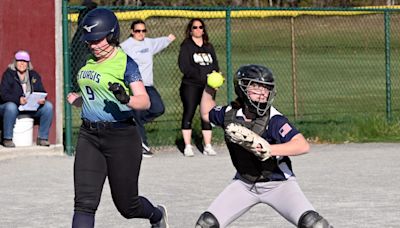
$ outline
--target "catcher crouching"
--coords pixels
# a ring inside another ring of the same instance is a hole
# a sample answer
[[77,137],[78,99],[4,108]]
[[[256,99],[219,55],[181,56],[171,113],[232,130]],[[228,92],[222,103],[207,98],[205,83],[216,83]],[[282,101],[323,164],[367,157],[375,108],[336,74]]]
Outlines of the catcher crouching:
[[275,79],[273,73],[266,67],[259,65],[245,65],[240,67],[236,73],[234,82],[237,99],[228,106],[216,106],[214,99],[215,89],[208,87],[204,90],[201,105],[201,115],[204,120],[213,124],[224,128],[225,134],[225,139],[233,164],[237,171],[232,181],[219,195],[199,218],[196,224],[196,228],[215,228],[226,227],[255,205],[259,203],[265,203],[274,209],[288,221],[299,228],[328,228],[332,227],[327,220],[317,213],[300,188],[296,180],[289,157],[307,153],[310,147],[303,135],[289,122],[287,118],[272,106],[276,91]]

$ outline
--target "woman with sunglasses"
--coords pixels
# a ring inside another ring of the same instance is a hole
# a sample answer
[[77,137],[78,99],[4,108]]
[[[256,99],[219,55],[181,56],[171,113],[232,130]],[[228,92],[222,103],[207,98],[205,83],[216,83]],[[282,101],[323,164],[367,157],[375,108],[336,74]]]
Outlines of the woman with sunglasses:
[[94,227],[95,214],[99,204],[105,179],[108,178],[113,201],[120,214],[127,219],[136,218],[148,219],[152,228],[160,227],[167,228],[167,212],[163,205],[155,206],[146,198],[138,195],[138,181],[142,159],[141,142],[140,136],[133,118],[133,109],[145,110],[150,106],[149,98],[144,87],[137,64],[119,48],[119,26],[117,18],[112,11],[102,8],[98,8],[89,12],[82,21],[83,39],[87,44],[91,51],[86,63],[78,72],[77,79],[82,94],[69,93],[67,99],[70,104],[83,107],[81,115],[83,121],[81,125],[76,148],[74,167],[74,185],[75,193],[74,214],[72,224],[73,228],[87,228]]
[[[184,152],[184,156],[189,157],[195,156],[191,145],[192,129],[192,122],[195,112],[201,101],[202,94],[207,82],[207,75],[213,71],[219,71],[219,68],[217,59],[213,45],[210,43],[206,27],[202,19],[196,18],[190,20],[186,28],[184,41],[181,43],[178,64],[183,76],[180,88],[180,95],[183,106],[183,115],[181,125],[182,134],[185,145]],[[212,133],[212,128],[210,124],[201,120],[202,133],[205,146],[203,153],[205,155],[216,155],[216,153],[211,145]]]
[[131,34],[128,39],[121,43],[121,47],[129,57],[131,57],[138,64],[140,73],[146,90],[149,96],[151,104],[150,108],[146,110],[134,110],[135,117],[142,140],[142,149],[143,157],[151,157],[154,155],[150,150],[144,126],[147,123],[162,115],[166,109],[160,95],[154,86],[153,75],[153,56],[167,47],[171,42],[175,40],[175,36],[172,34],[167,35],[169,36],[154,38],[147,38],[146,35],[147,31],[145,23],[143,20],[134,20],[131,25]]

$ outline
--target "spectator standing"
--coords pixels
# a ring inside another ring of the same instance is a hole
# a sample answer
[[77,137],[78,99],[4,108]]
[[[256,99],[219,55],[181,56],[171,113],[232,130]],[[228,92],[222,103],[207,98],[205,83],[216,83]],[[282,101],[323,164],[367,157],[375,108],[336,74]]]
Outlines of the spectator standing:
[[151,104],[150,108],[146,110],[135,110],[135,117],[142,140],[142,151],[144,157],[152,157],[153,155],[150,149],[144,125],[149,122],[160,116],[166,111],[161,96],[154,86],[153,60],[153,56],[167,47],[171,42],[175,40],[175,36],[172,34],[167,35],[169,36],[154,38],[147,38],[146,35],[147,31],[144,20],[134,20],[131,25],[131,33],[128,39],[121,43],[121,47],[125,52],[129,56],[138,64],[140,73],[147,92],[149,96]]
[[[184,156],[190,157],[194,156],[193,148],[191,144],[192,130],[192,122],[196,109],[200,103],[202,94],[207,82],[207,74],[211,73],[214,70],[219,71],[218,63],[215,51],[213,45],[209,42],[209,38],[204,21],[199,18],[194,18],[189,21],[185,31],[185,38],[180,47],[178,63],[180,70],[183,74],[182,81],[180,87],[180,96],[183,106],[183,113],[181,127],[184,142],[185,146],[184,151]],[[212,128],[210,124],[201,120],[202,133],[205,146],[204,149],[203,154],[208,155],[217,155],[211,144],[212,136]]]
[[53,114],[53,106],[51,102],[41,98],[38,102],[40,107],[35,111],[19,111],[19,106],[27,103],[27,97],[34,92],[46,92],[42,82],[41,76],[34,70],[29,53],[24,50],[16,51],[13,62],[11,63],[3,74],[0,86],[1,101],[0,108],[0,114],[3,119],[3,145],[6,147],[16,147],[12,140],[13,138],[13,129],[18,115],[23,114],[39,120],[39,130],[38,134],[37,145],[42,146],[49,146],[50,144],[48,140],[50,127],[52,122]]

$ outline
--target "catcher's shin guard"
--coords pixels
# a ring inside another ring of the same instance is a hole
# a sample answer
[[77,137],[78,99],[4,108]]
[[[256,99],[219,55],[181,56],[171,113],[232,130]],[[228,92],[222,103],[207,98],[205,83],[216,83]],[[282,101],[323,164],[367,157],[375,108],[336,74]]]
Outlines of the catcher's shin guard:
[[316,212],[314,211],[305,211],[301,216],[298,223],[298,228],[333,228],[326,219],[325,219]]
[[219,223],[215,216],[212,213],[208,212],[204,212],[199,218],[196,224],[195,228],[220,228]]

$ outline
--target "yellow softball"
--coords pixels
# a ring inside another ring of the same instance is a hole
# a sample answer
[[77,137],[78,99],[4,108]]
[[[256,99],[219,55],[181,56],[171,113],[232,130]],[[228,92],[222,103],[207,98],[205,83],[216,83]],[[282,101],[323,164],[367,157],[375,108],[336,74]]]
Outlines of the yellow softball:
[[224,78],[222,74],[220,72],[212,71],[212,73],[208,74],[207,81],[208,86],[215,89],[216,88],[218,88],[222,86],[224,82]]

